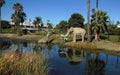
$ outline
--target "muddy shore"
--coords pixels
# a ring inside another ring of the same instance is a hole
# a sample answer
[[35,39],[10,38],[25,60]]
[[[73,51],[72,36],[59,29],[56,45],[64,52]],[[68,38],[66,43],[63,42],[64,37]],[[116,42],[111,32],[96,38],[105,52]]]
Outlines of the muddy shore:
[[[45,37],[46,36],[36,35],[23,35],[18,37],[16,34],[0,34],[0,40],[7,40],[5,41],[9,40],[15,42],[38,42],[39,39],[40,41],[40,39]],[[120,42],[116,42],[106,41],[100,41],[98,42],[93,42],[92,44],[96,45],[97,49],[101,49],[115,51],[120,51]],[[61,43],[64,41],[62,40],[61,40],[59,36],[54,35],[50,38],[54,38],[53,44],[54,43]]]

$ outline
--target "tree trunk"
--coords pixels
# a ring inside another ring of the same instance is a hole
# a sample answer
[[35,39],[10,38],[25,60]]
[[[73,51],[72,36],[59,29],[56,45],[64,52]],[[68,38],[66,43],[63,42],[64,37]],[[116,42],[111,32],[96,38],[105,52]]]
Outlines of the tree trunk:
[[94,30],[95,37],[95,41],[98,41],[98,35],[96,30]]
[[[98,23],[98,0],[96,0],[96,23]],[[98,41],[98,34],[96,29],[94,30],[95,36],[95,41]]]
[[18,21],[17,26],[17,35],[20,36],[21,36],[21,34],[20,23]]
[[88,36],[87,41],[90,42],[91,40],[90,32],[91,34],[90,30],[90,26],[91,28],[90,23],[90,0],[88,0],[87,4],[88,6],[87,5],[88,11],[87,15],[88,25]]
[[0,33],[2,33],[2,29],[1,18],[1,6],[0,8]]
[[100,40],[100,35],[101,34],[97,33],[97,40]]
[[96,23],[98,20],[98,0],[96,0]]

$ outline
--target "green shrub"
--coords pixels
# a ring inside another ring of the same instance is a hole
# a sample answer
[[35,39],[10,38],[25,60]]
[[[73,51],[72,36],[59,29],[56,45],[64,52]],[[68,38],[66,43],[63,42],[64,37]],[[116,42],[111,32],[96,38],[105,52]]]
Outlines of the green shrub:
[[8,29],[3,29],[2,32],[5,33],[10,33],[10,28]]
[[46,35],[46,32],[42,31],[37,31],[34,33],[32,34],[39,35]]
[[10,33],[17,33],[17,28],[15,27],[11,27],[10,29]]
[[116,35],[110,35],[109,38],[110,41],[114,41],[115,42],[119,41],[120,37],[120,36]]
[[55,29],[54,32],[54,34],[61,34],[61,31],[57,29]]

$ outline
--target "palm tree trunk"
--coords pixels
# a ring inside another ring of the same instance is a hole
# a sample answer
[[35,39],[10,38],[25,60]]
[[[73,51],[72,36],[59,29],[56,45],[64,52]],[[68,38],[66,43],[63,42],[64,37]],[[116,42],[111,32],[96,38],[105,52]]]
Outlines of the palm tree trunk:
[[96,0],[96,23],[98,19],[98,0]]
[[17,20],[17,24],[16,22],[17,28],[17,35],[20,36],[21,36],[20,24],[19,11],[17,11],[16,16],[17,14],[17,19],[16,17]]
[[100,40],[100,35],[101,34],[97,33],[97,40]]
[[90,0],[88,0],[87,4],[88,6],[87,5],[88,11],[87,15],[88,25],[88,39],[87,39],[89,43],[91,41],[90,30]]
[[98,35],[96,30],[94,30],[95,37],[95,41],[99,40],[98,39]]
[[2,33],[2,29],[1,20],[1,6],[0,8],[0,33]]
[[21,36],[20,24],[19,22],[15,25],[17,25],[17,35],[20,36]]
[[[96,0],[96,24],[98,24],[98,0]],[[95,41],[98,41],[98,35],[97,30],[94,30],[95,36]]]

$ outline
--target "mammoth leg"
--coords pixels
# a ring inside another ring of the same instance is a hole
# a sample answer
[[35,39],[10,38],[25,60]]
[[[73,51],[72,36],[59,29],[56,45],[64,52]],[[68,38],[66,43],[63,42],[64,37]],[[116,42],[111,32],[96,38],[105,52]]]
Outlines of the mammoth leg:
[[73,42],[76,42],[76,34],[72,34],[74,35],[73,38]]
[[82,35],[82,42],[84,42],[84,35]]

